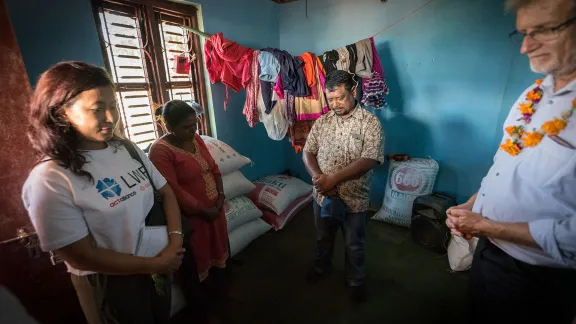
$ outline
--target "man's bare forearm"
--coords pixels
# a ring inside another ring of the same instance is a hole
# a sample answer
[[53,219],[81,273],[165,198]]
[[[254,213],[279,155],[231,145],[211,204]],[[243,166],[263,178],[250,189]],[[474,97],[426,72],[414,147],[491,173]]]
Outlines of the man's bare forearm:
[[355,161],[336,173],[332,175],[338,184],[348,181],[360,178],[362,176],[371,170],[379,163],[375,160],[366,158],[362,158]]
[[508,223],[498,222],[486,219],[481,229],[481,236],[485,236],[491,238],[499,239],[519,244],[536,248],[541,248],[534,239],[530,231],[528,223]]
[[314,177],[323,174],[319,167],[316,155],[313,154],[309,152],[304,151],[303,154],[303,158],[304,164],[310,176]]

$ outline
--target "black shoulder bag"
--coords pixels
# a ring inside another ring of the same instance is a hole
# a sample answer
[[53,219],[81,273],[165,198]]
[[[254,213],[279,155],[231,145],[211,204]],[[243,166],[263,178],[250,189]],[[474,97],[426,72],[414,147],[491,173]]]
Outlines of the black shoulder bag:
[[[163,226],[167,225],[166,218],[163,207],[161,197],[159,192],[155,186],[152,178],[140,156],[136,150],[133,143],[127,140],[123,140],[122,142],[132,158],[140,163],[144,169],[145,174],[148,178],[153,189],[154,197],[154,203],[151,210],[146,217],[145,222],[145,226]],[[188,228],[187,223],[183,217],[181,217],[182,225],[182,233],[186,236],[188,233]]]
[[145,222],[145,226],[163,226],[167,225],[166,218],[163,207],[161,197],[159,192],[155,186],[152,178],[140,156],[136,150],[133,143],[127,140],[123,140],[122,142],[132,158],[137,161],[141,164],[151,185],[153,189],[154,199],[154,203],[150,211],[146,217]]

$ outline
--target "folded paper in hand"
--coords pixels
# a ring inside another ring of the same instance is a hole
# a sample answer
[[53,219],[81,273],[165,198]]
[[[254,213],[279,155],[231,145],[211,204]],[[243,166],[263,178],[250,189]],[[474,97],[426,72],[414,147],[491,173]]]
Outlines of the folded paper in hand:
[[137,246],[135,255],[145,257],[154,257],[160,252],[167,246],[169,242],[167,230],[167,226],[146,226],[141,232],[139,238]]

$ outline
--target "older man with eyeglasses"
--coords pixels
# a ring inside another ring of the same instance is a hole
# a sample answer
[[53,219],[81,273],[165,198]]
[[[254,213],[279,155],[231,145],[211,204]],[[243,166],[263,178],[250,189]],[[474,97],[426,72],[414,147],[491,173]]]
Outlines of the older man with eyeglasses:
[[454,235],[480,238],[475,254],[470,275],[470,320],[479,323],[571,323],[576,317],[576,0],[507,0],[507,8],[517,11],[517,30],[510,35],[520,40],[522,53],[528,55],[532,71],[547,75],[544,79],[538,80],[525,91],[514,105],[504,125],[504,136],[491,168],[481,184],[479,191],[466,203],[448,210],[447,224]]

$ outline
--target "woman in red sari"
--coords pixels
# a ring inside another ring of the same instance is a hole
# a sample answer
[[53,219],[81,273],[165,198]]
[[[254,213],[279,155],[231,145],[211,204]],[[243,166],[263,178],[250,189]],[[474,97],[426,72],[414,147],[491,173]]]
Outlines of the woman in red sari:
[[160,172],[167,180],[176,195],[183,215],[187,218],[191,233],[191,237],[188,243],[194,254],[199,281],[203,281],[212,273],[218,269],[224,269],[229,256],[227,225],[223,210],[224,198],[222,179],[219,169],[200,136],[196,134],[197,126],[197,118],[196,111],[188,103],[174,99],[164,105],[162,115],[168,134],[157,140],[150,149],[149,158]]

